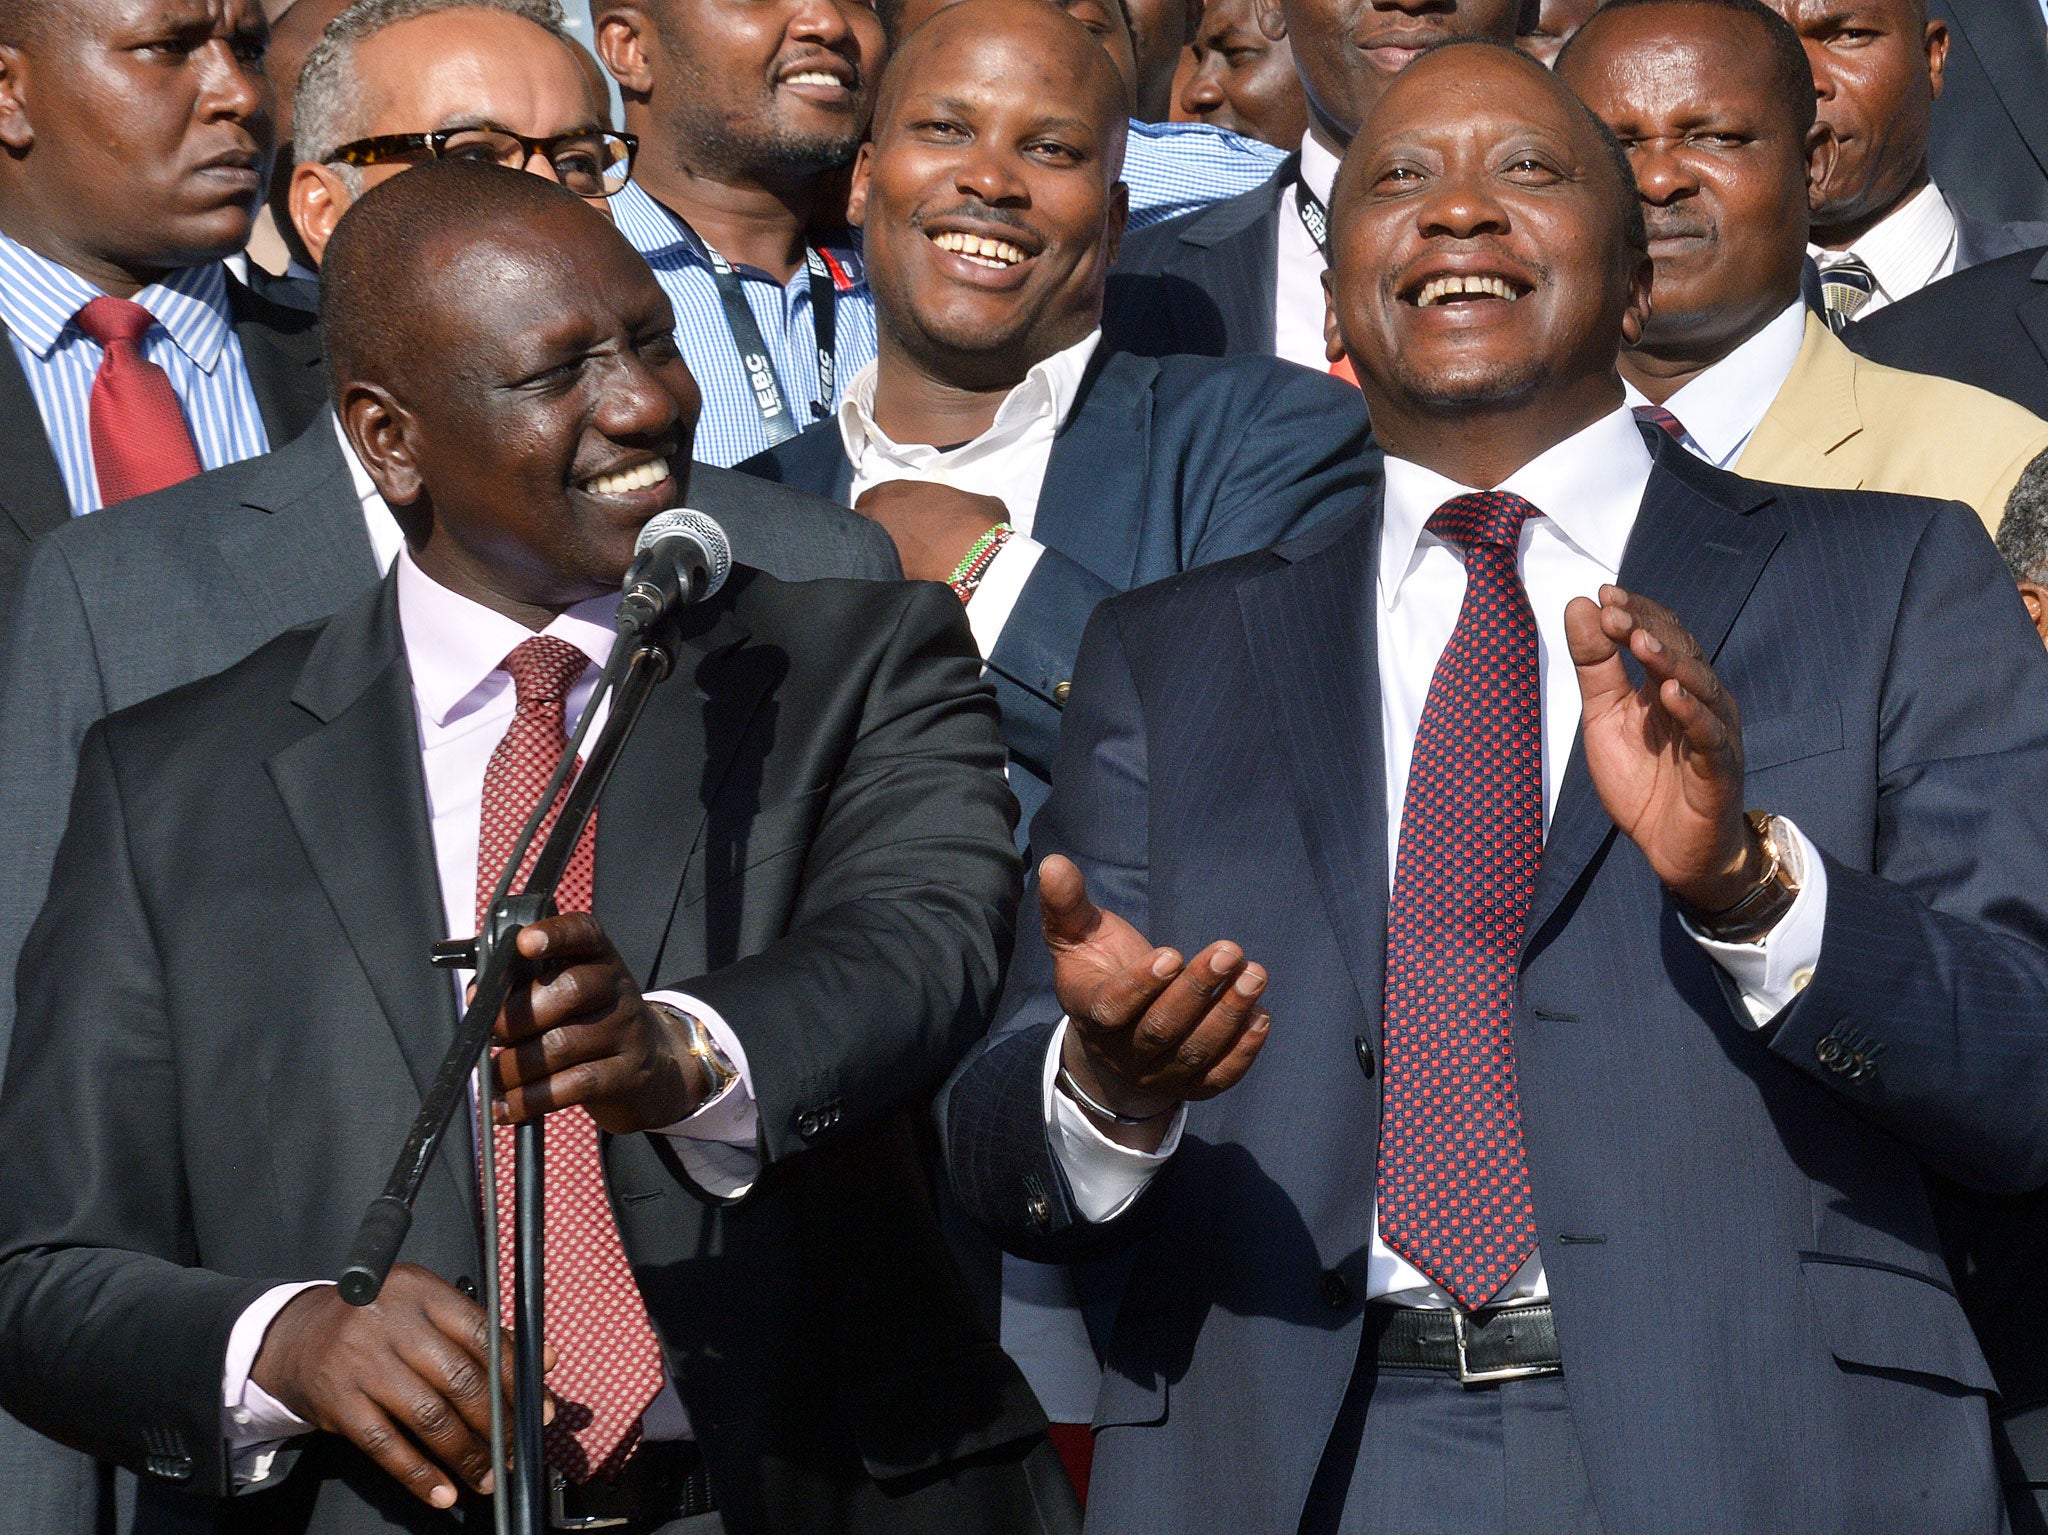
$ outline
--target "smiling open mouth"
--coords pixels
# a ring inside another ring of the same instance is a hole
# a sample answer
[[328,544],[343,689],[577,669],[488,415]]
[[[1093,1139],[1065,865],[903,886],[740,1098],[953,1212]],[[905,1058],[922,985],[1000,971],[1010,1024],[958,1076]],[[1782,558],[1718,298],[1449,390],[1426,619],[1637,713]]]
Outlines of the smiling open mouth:
[[1485,274],[1452,274],[1434,278],[1424,283],[1411,300],[1418,307],[1425,308],[1461,300],[1491,298],[1513,303],[1530,291],[1527,287],[1504,277]]
[[790,85],[811,85],[829,87],[844,87],[847,82],[837,75],[826,71],[803,71],[784,76],[780,83]]
[[941,249],[982,266],[997,270],[1010,268],[1028,259],[1027,252],[1006,241],[966,233],[949,231],[929,236],[933,243]]
[[668,477],[669,467],[666,458],[657,458],[628,469],[604,473],[579,482],[579,488],[591,493],[602,495],[619,495],[650,488]]

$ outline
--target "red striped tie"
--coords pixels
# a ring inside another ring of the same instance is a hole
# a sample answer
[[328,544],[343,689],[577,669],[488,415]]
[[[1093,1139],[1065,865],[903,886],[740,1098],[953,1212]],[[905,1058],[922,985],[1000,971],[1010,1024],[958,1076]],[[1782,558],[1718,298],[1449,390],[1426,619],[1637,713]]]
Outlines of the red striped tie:
[[[558,1401],[558,1415],[546,1431],[548,1460],[574,1481],[616,1473],[639,1447],[641,1416],[660,1390],[665,1375],[659,1346],[616,1228],[604,1181],[598,1129],[586,1110],[577,1106],[553,1112],[545,1121],[546,1215],[545,1330],[560,1359],[548,1382]],[[477,886],[478,926],[520,831],[566,748],[566,698],[573,683],[591,663],[580,649],[545,634],[523,642],[503,661],[517,691],[515,717],[490,759],[483,784]],[[508,1318],[512,1311],[515,1141],[511,1127],[498,1127],[496,1145],[502,1302]],[[587,825],[556,892],[561,911],[588,911],[593,903],[595,815]],[[538,856],[559,810],[559,800],[533,839],[516,890]]]
[[100,500],[104,506],[176,484],[201,473],[201,464],[179,400],[166,371],[143,356],[140,343],[156,320],[149,310],[128,300],[104,295],[86,304],[74,318],[80,330],[104,349],[93,383],[89,401],[90,438]]

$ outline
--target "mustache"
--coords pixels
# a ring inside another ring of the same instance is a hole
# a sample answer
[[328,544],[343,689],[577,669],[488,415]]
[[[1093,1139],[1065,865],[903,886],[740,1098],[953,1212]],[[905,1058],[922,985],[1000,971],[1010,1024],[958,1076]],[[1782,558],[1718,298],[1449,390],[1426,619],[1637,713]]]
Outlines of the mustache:
[[1712,238],[1717,232],[1714,223],[1690,211],[1645,207],[1644,216],[1647,235],[1651,240],[1689,237]]
[[912,228],[922,232],[927,224],[960,217],[1009,228],[1034,239],[1036,234],[1022,215],[1011,209],[990,205],[977,199],[969,199],[940,210],[920,210],[912,215],[909,221]]

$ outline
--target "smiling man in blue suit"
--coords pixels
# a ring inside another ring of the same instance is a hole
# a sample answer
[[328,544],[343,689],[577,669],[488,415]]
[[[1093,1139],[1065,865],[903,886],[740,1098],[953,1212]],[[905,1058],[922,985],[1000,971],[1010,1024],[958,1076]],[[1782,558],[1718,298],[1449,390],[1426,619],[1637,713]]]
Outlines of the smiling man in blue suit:
[[1629,415],[1613,360],[1644,323],[1651,268],[1627,160],[1563,84],[1509,49],[1461,42],[1411,64],[1361,127],[1336,188],[1332,307],[1386,453],[1384,493],[1354,522],[1106,601],[1091,620],[1037,847],[1045,942],[1020,947],[1001,1026],[955,1076],[940,1111],[955,1190],[1013,1252],[1049,1259],[1127,1248],[1135,1263],[1107,1352],[1087,1528],[1117,1535],[1768,1535],[1828,1531],[1996,1534],[2006,1526],[1994,1463],[1989,1374],[1941,1258],[1920,1161],[1981,1189],[2016,1191],[2048,1181],[2048,662],[1972,513],[1955,503],[1755,484],[1702,465]]

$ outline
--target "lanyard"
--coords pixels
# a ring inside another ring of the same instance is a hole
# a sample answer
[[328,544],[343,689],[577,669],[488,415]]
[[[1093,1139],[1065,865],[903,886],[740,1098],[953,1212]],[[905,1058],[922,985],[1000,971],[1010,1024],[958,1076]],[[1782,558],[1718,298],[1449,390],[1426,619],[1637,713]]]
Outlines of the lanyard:
[[[732,265],[700,238],[671,210],[665,210],[704,252],[712,269],[728,327],[771,446],[795,437],[803,429],[794,421],[774,371],[770,353]],[[831,267],[819,250],[805,246],[817,354],[818,395],[812,406],[812,415],[819,420],[828,415],[836,392],[835,323],[836,285]]]
[[1329,223],[1327,205],[1308,185],[1304,178],[1297,169],[1295,184],[1297,209],[1302,223],[1327,264],[1329,260]]

